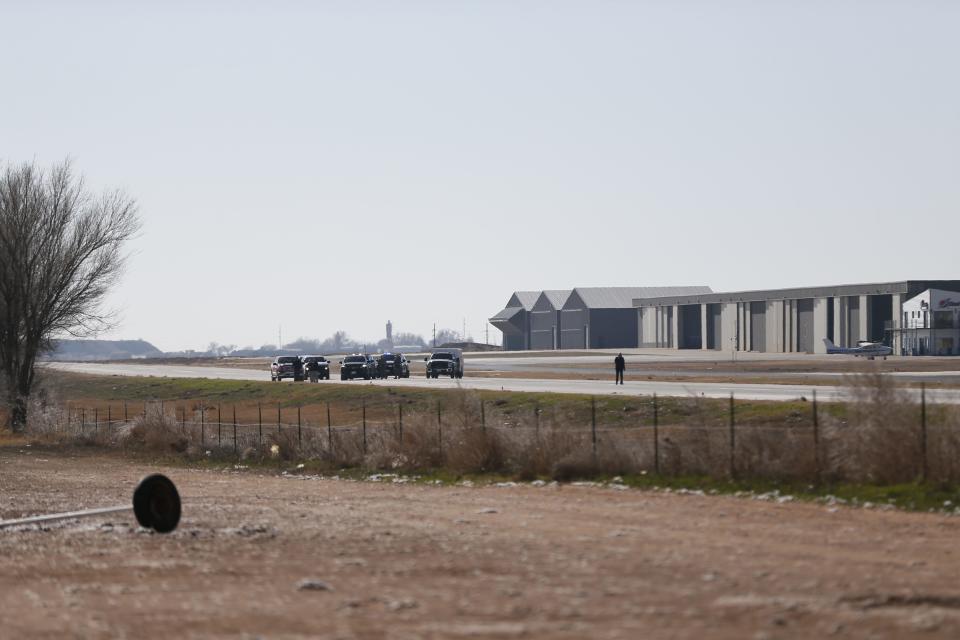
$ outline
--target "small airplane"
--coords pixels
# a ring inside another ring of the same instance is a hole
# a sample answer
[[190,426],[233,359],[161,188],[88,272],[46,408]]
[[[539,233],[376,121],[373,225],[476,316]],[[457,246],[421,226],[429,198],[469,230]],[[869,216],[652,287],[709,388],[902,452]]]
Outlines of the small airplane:
[[836,346],[829,338],[822,338],[827,350],[827,354],[844,354],[853,355],[858,357],[862,356],[872,360],[879,356],[885,359],[892,354],[892,348],[881,343],[868,341],[858,341],[857,347],[851,347],[845,348]]

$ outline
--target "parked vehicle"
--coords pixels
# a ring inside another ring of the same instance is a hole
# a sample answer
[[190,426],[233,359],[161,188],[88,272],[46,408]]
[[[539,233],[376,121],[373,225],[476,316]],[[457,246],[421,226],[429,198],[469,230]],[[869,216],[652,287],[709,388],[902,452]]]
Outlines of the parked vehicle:
[[378,363],[378,371],[383,371],[383,377],[406,378],[410,378],[409,362],[403,354],[385,353],[380,356]]
[[340,361],[341,366],[340,371],[341,380],[345,380],[357,378],[362,378],[369,381],[375,374],[375,362],[373,367],[368,366],[368,356],[361,354],[353,354]]
[[441,375],[447,375],[451,378],[462,378],[464,371],[462,350],[458,348],[446,348],[437,350],[428,358],[424,358],[426,365],[426,374],[427,378],[437,378]]
[[308,355],[301,357],[305,372],[306,377],[314,382],[314,378],[330,380],[330,362],[323,356]]
[[291,378],[295,381],[304,381],[304,375],[303,364],[299,356],[276,356],[271,365],[271,381],[280,381],[284,378]]
[[373,355],[369,354],[366,355],[367,361],[367,367],[370,372],[372,378],[376,379],[381,377],[378,369],[378,365],[377,358]]

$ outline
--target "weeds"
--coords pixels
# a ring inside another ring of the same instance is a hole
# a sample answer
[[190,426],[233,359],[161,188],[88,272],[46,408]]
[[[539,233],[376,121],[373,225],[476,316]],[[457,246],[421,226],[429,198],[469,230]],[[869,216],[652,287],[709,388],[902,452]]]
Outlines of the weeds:
[[[236,405],[221,413],[217,399],[189,393],[178,399],[145,403],[134,412],[100,407],[98,415],[126,416],[126,420],[90,426],[89,413],[79,419],[55,394],[47,394],[42,404],[31,409],[30,437],[45,442],[75,442],[192,458],[239,459],[253,463],[306,463],[319,470],[354,470],[414,473],[485,474],[518,478],[585,479],[614,475],[667,478],[700,477],[720,481],[838,484],[907,485],[918,481],[947,488],[960,482],[960,412],[949,406],[928,406],[923,424],[919,405],[883,375],[865,374],[847,378],[848,398],[842,403],[815,406],[807,401],[786,403],[736,402],[732,429],[729,403],[700,397],[657,399],[658,440],[653,439],[653,398],[596,398],[596,430],[593,429],[590,397],[460,391],[417,393],[367,386],[298,390],[292,385],[274,385],[257,393],[340,394],[302,407],[281,401],[269,416],[257,402]],[[215,387],[227,395],[242,393],[223,380]],[[123,398],[135,392],[134,382],[124,380]],[[196,381],[209,391],[210,381]]]

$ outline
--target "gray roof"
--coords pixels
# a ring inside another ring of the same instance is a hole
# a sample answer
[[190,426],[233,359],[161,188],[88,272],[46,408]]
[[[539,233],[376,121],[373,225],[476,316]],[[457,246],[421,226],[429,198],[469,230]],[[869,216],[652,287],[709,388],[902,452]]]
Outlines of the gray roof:
[[573,290],[580,298],[588,309],[630,308],[634,306],[634,300],[658,297],[673,296],[698,295],[708,294],[712,292],[708,286],[674,286],[670,287],[580,287]]
[[523,309],[520,307],[506,307],[488,320],[492,323],[499,321],[509,321],[518,313]]
[[511,298],[511,301],[514,297],[519,301],[521,306],[527,311],[531,310],[542,292],[538,291],[516,291]]
[[573,290],[543,290],[542,295],[546,296],[548,300],[555,309],[561,309],[568,299],[572,291]]

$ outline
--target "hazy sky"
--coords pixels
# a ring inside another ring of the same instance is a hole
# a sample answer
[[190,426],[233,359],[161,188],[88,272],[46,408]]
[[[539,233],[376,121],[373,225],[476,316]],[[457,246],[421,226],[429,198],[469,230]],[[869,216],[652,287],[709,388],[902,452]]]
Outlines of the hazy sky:
[[212,340],[242,346],[276,342],[281,322],[285,340],[346,329],[356,338],[379,339],[388,318],[397,330],[429,334],[434,322],[482,337],[485,324],[515,290],[612,285],[709,285],[716,291],[918,278],[960,278],[960,2],[733,1],[665,2],[337,2],[1,3],[0,160],[51,163],[71,156],[92,187],[121,186],[139,201],[144,225],[122,284],[110,298],[123,323],[107,337],[145,338],[163,349],[203,348]]

